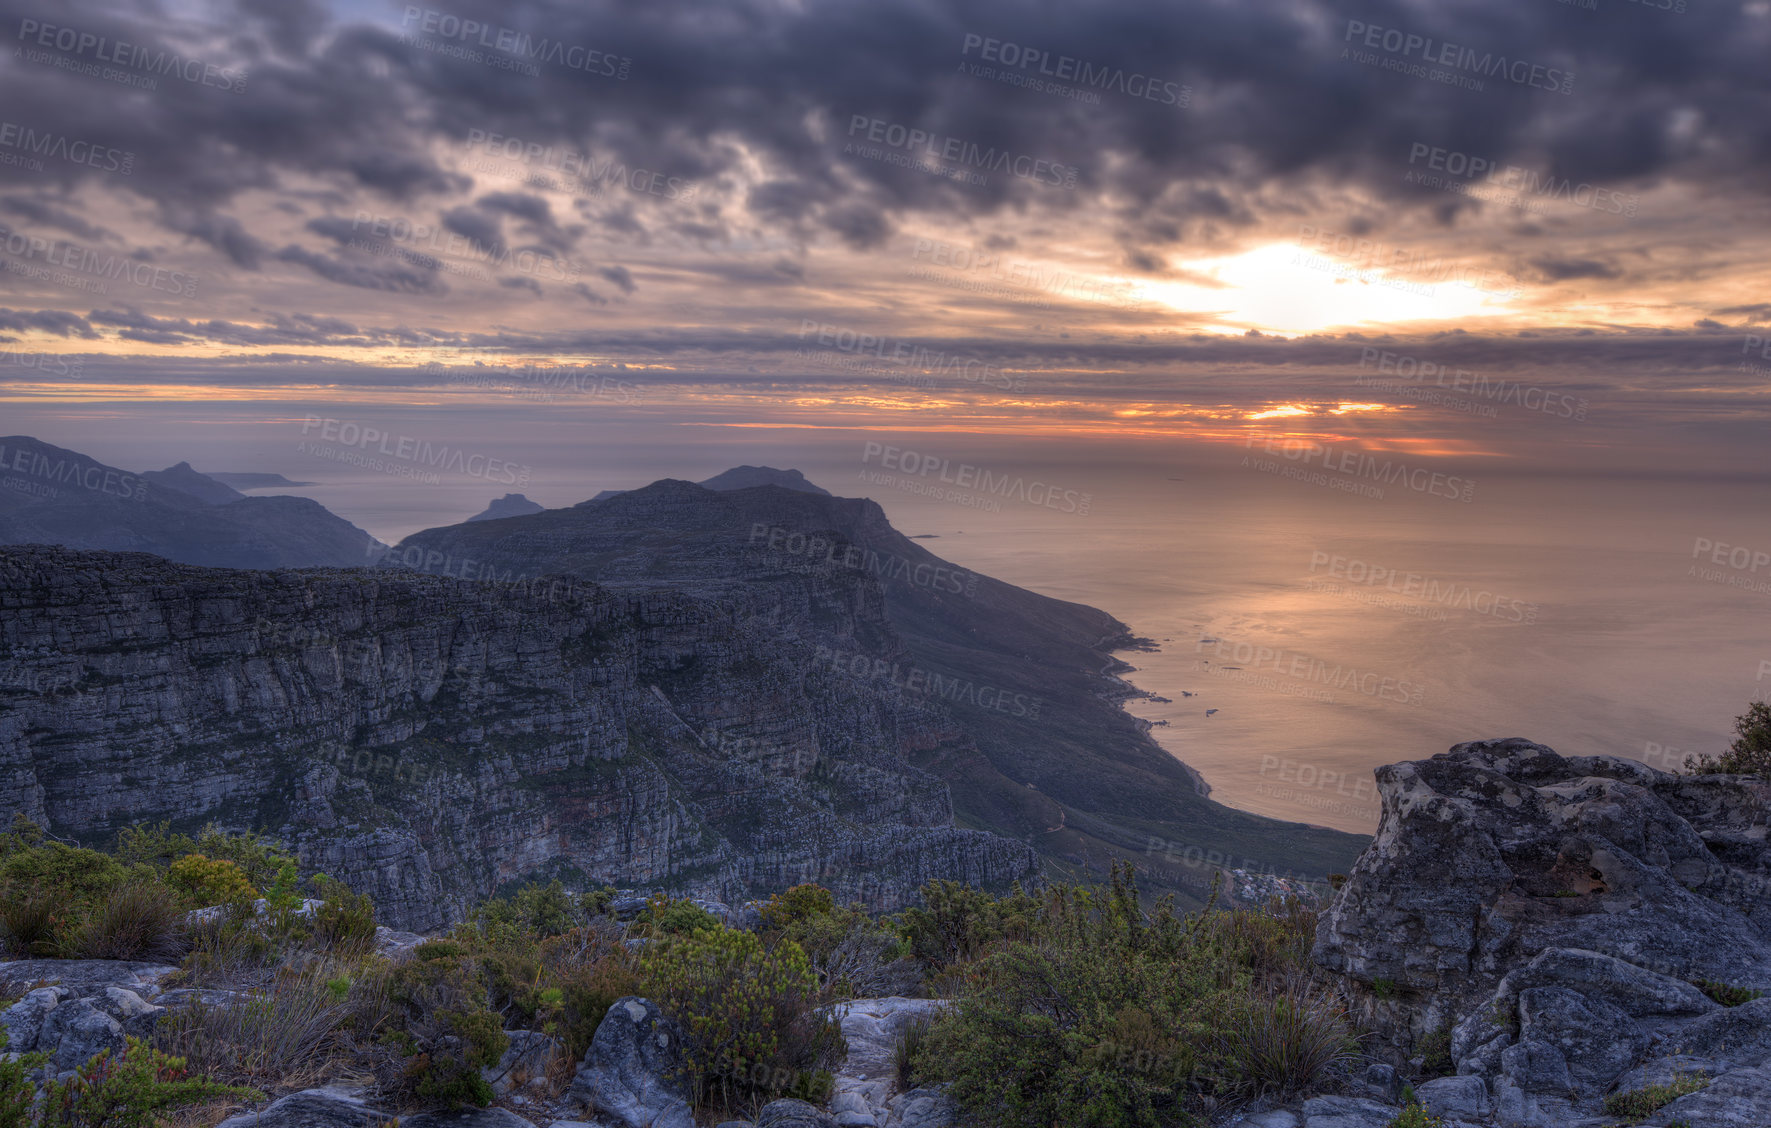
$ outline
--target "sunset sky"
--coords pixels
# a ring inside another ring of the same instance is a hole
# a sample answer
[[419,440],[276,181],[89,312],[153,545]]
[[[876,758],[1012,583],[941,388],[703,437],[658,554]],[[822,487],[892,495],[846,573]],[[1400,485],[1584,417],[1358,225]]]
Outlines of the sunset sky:
[[1771,3],[1694,0],[1468,3],[843,2],[318,4],[306,0],[5,2],[0,77],[0,396],[21,431],[77,446],[80,426],[185,404],[181,422],[449,408],[504,426],[524,419],[630,421],[695,441],[690,426],[767,432],[812,428],[1233,443],[1282,434],[1484,464],[1654,474],[1764,474],[1770,334]]

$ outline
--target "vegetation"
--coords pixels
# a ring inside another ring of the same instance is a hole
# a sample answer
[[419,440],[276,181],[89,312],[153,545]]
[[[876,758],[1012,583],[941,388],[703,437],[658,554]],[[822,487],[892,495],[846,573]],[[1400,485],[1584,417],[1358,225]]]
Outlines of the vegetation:
[[1666,1105],[1679,1098],[1701,1090],[1709,1084],[1709,1079],[1703,1074],[1677,1075],[1669,1084],[1648,1086],[1638,1090],[1611,1094],[1605,1098],[1603,1106],[1607,1115],[1623,1117],[1627,1122],[1633,1124],[1650,1116]]
[[1708,979],[1701,979],[1694,983],[1707,997],[1726,1007],[1734,1007],[1761,998],[1765,994],[1761,990],[1731,985]]
[[1400,1114],[1390,1120],[1386,1128],[1445,1128],[1443,1119],[1429,1114],[1426,1108],[1415,1100],[1408,1100]]
[[1684,765],[1686,772],[1694,774],[1752,774],[1771,779],[1771,702],[1751,702],[1747,711],[1735,719],[1736,740],[1719,756],[1700,754],[1687,758]]
[[614,1003],[628,995],[650,998],[681,1033],[687,1089],[703,1113],[748,1115],[779,1096],[826,1101],[845,1049],[831,1003],[873,995],[947,995],[956,1005],[903,1033],[893,1061],[903,1084],[950,1084],[970,1123],[1017,1128],[1063,1123],[1165,1126],[1200,1125],[1208,1109],[1261,1096],[1290,1097],[1333,1076],[1356,1047],[1344,1010],[1306,974],[1314,916],[1295,901],[1262,911],[1211,909],[1181,917],[1169,902],[1142,904],[1128,866],[1104,888],[1062,886],[998,896],[948,881],[926,885],[920,907],[878,917],[816,885],[794,886],[763,903],[755,930],[733,929],[695,903],[657,895],[626,925],[609,914],[615,891],[570,892],[558,881],[523,886],[479,905],[461,925],[394,960],[377,953],[375,908],[368,898],[324,874],[302,880],[293,857],[269,839],[209,829],[193,837],[159,826],[125,830],[109,853],[55,841],[23,821],[0,837],[0,938],[14,955],[182,958],[179,986],[235,992],[225,1003],[181,1005],[114,1061],[96,1059],[65,1087],[51,1087],[31,1057],[0,1063],[0,1128],[161,1127],[168,1117],[202,1120],[192,1105],[287,1093],[345,1075],[371,1081],[389,1111],[484,1105],[494,1097],[480,1070],[501,1060],[514,1030],[542,1031],[561,1043],[554,1074],[523,1081],[557,1096]]
[[1036,897],[1018,890],[1004,899],[946,887],[924,890],[928,908],[904,914],[913,947],[958,987],[959,1004],[923,1035],[909,1066],[919,1078],[952,1081],[952,1092],[976,1124],[1007,1127],[1069,1123],[1119,1126],[1203,1123],[1200,1113],[1212,1104],[1267,1094],[1287,1097],[1320,1080],[1355,1049],[1342,1008],[1309,987],[1303,976],[1314,918],[1293,903],[1274,912],[1208,911],[1183,920],[1165,900],[1151,914],[1142,910],[1129,867],[1115,870],[1107,890],[1055,886]]

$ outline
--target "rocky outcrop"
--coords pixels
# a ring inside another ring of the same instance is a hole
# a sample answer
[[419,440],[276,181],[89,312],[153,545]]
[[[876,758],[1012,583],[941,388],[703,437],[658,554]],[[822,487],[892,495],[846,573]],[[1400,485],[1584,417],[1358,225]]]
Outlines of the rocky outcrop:
[[1458,1076],[1423,1084],[1419,1094],[1456,1121],[1518,1128],[1611,1123],[1599,1106],[1605,1096],[1702,1073],[1709,1086],[1674,1102],[1646,1123],[1762,1124],[1758,1110],[1771,1106],[1771,1000],[1752,997],[1771,988],[1771,854],[1771,784],[1749,776],[1672,776],[1620,757],[1561,757],[1542,745],[1514,739],[1465,743],[1429,760],[1392,764],[1376,772],[1384,809],[1378,834],[1320,920],[1313,957],[1367,1001],[1400,1057],[1446,1035]]
[[948,1000],[892,997],[855,1000],[837,1005],[835,1009],[847,1049],[845,1060],[835,1074],[831,1110],[841,1128],[878,1128],[909,1123],[929,1124],[941,1121],[941,1112],[951,1113],[945,1096],[934,1090],[915,1090],[916,1096],[904,1101],[898,1082],[894,1057],[898,1042],[910,1025],[931,1022],[952,1003]]
[[668,889],[734,903],[808,880],[883,910],[907,904],[923,881],[940,877],[999,887],[1038,874],[1031,848],[985,832],[955,829],[947,786],[908,757],[964,751],[965,741],[941,707],[883,680],[859,683],[807,658],[823,640],[865,637],[873,647],[893,646],[874,588],[853,575],[784,580],[752,595],[633,585],[614,590],[566,577],[494,585],[398,571],[235,572],[181,566],[140,554],[83,553],[29,546],[0,550],[0,657],[38,672],[36,691],[8,688],[0,721],[0,823],[20,812],[57,833],[96,843],[130,823],[164,819],[191,831],[212,820],[232,829],[267,829],[295,847],[305,868],[327,872],[374,898],[383,923],[415,932],[444,928],[474,902],[523,879]]
[[0,1028],[6,1031],[8,1053],[40,1052],[48,1055],[48,1076],[65,1076],[100,1052],[121,1053],[127,1037],[147,1038],[162,1015],[167,1014],[169,1000],[160,983],[177,969],[171,967],[133,961],[79,960],[28,960],[0,963],[0,988],[9,993],[29,987],[18,1000],[0,1012]]
[[682,1032],[651,1000],[627,996],[613,1004],[597,1027],[583,1063],[570,1086],[569,1095],[604,1122],[624,1128],[695,1128],[693,1113],[683,1085]]

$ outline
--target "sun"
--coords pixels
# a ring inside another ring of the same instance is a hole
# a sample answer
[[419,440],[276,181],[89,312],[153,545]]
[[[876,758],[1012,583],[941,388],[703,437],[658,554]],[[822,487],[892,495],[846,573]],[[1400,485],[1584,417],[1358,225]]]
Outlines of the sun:
[[1350,259],[1316,253],[1291,243],[1280,243],[1228,257],[1184,264],[1188,271],[1215,279],[1221,286],[1143,280],[1133,283],[1142,298],[1194,313],[1210,311],[1221,317],[1229,333],[1251,329],[1283,335],[1311,333],[1333,328],[1367,328],[1397,324],[1500,316],[1516,312],[1517,291],[1484,290],[1455,280],[1431,282],[1408,272],[1395,272]]

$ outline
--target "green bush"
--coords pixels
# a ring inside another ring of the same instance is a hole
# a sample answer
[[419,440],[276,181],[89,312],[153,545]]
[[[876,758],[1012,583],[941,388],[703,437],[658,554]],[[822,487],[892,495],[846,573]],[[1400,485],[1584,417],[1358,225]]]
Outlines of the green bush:
[[38,1112],[40,1128],[154,1128],[163,1110],[222,1097],[249,1100],[263,1099],[264,1094],[253,1090],[220,1085],[206,1078],[189,1076],[184,1060],[164,1054],[131,1037],[122,1055],[115,1057],[105,1050],[77,1069],[74,1076],[65,1082],[51,1082],[45,1089],[42,1105]]
[[181,911],[162,886],[143,882],[118,886],[105,895],[71,935],[66,946],[68,956],[83,959],[134,960],[140,959],[171,960],[181,958],[188,948],[185,939]]
[[636,937],[656,938],[688,934],[722,927],[721,922],[712,913],[689,901],[672,899],[666,894],[659,893],[651,897],[629,927],[629,934]]
[[1736,718],[1735,728],[1737,736],[1729,748],[1719,756],[1700,754],[1686,759],[1684,767],[1687,772],[1695,774],[1752,774],[1771,779],[1771,702],[1751,702],[1747,711]]
[[1432,1115],[1417,1101],[1410,1099],[1399,1115],[1389,1121],[1385,1128],[1445,1128],[1443,1119]]
[[53,956],[56,951],[55,939],[61,920],[58,910],[61,902],[53,892],[39,891],[0,897],[0,950],[20,958]]
[[460,942],[438,941],[418,945],[412,959],[396,967],[389,978],[387,997],[394,1011],[395,1024],[386,1037],[405,1059],[393,1086],[427,1103],[486,1106],[493,1094],[478,1070],[497,1063],[509,1044],[499,1015],[489,1006],[480,964]]
[[1272,913],[1216,911],[1181,920],[1166,900],[1147,912],[1140,904],[1129,867],[1116,867],[1107,889],[1052,886],[1035,898],[1019,892],[1001,899],[937,884],[925,887],[926,907],[905,913],[917,949],[939,960],[964,961],[970,953],[986,952],[967,975],[959,1005],[939,1018],[908,1062],[919,1083],[947,1081],[971,1122],[991,1128],[1043,1128],[1058,1123],[1120,1128],[1199,1124],[1209,1102],[1236,1102],[1258,1092],[1294,1093],[1316,1081],[1348,1050],[1350,1034],[1338,1009],[1290,990],[1305,968],[1314,918],[1297,904],[1276,905]]
[[1703,1074],[1677,1075],[1669,1084],[1648,1086],[1638,1090],[1610,1094],[1604,1099],[1603,1107],[1607,1115],[1622,1117],[1632,1124],[1653,1114],[1666,1105],[1679,1098],[1701,1090],[1709,1084],[1709,1078]]
[[889,921],[877,920],[858,907],[837,908],[832,892],[816,885],[805,884],[776,895],[761,909],[762,923],[760,934],[768,947],[790,940],[803,948],[824,992],[835,999],[899,995],[914,990],[921,980],[920,964],[911,957],[911,944]]
[[1715,980],[1701,979],[1694,983],[1707,997],[1726,1007],[1734,1007],[1763,997],[1764,991],[1726,984]]
[[685,1030],[685,1063],[697,1106],[708,1102],[729,1108],[788,1095],[817,1100],[827,1096],[833,1076],[829,1072],[844,1052],[839,1025],[833,1018],[815,1013],[819,999],[817,979],[802,949],[790,940],[768,949],[754,933],[717,926],[685,934],[666,934],[642,950],[638,966],[644,993]]
[[366,951],[373,946],[376,930],[375,910],[371,898],[352,890],[342,882],[321,874],[313,878],[316,891],[323,900],[315,911],[312,926],[314,939],[326,948],[353,951]]
[[252,901],[257,898],[257,892],[236,862],[225,859],[213,859],[199,853],[191,853],[176,859],[168,866],[165,877],[166,883],[179,893],[186,904],[198,908]]

